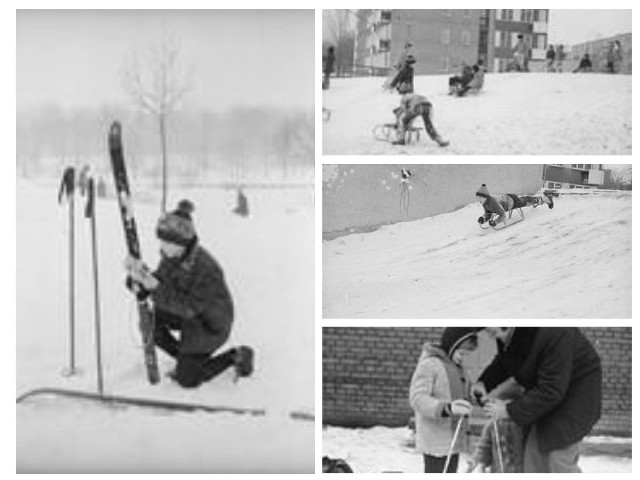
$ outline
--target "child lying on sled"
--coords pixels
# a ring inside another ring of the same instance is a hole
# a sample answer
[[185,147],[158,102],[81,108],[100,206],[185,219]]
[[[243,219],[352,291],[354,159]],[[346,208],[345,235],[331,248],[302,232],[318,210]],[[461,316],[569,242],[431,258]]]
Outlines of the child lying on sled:
[[[554,206],[553,197],[550,193],[534,196],[524,195],[520,196],[513,194],[507,194],[496,196],[491,196],[485,183],[481,185],[475,196],[483,206],[485,214],[478,218],[478,223],[481,225],[488,221],[491,226],[495,226],[506,219],[507,213],[512,210],[529,206],[537,207],[538,205],[547,204],[551,210]],[[499,217],[491,219],[495,213]]]

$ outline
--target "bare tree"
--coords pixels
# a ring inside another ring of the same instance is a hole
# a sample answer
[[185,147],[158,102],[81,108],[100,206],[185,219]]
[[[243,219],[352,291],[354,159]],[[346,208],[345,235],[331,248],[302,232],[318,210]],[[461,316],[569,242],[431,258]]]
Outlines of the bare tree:
[[341,9],[323,11],[323,21],[325,25],[327,37],[323,43],[328,44],[332,44],[335,46],[336,64],[336,75],[341,76],[344,70],[353,66],[354,54],[355,33],[354,28],[354,19],[357,18],[357,13],[351,10]]
[[160,141],[162,166],[161,170],[162,184],[162,201],[161,206],[162,212],[166,212],[167,194],[167,173],[168,169],[167,148],[167,132],[169,116],[175,111],[190,87],[189,74],[180,61],[180,50],[174,41],[166,40],[151,48],[143,62],[137,54],[132,55],[125,67],[123,73],[123,82],[126,92],[140,109],[149,114],[156,117]]

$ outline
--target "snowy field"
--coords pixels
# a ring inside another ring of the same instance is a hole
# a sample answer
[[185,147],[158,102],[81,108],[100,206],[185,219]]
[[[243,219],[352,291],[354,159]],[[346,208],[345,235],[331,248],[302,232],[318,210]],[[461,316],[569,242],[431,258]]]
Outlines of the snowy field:
[[323,106],[331,111],[331,119],[323,124],[323,154],[337,155],[396,154],[444,154],[613,155],[630,155],[632,151],[632,119],[631,115],[632,75],[517,73],[505,74],[487,74],[483,91],[479,94],[460,98],[447,95],[447,75],[417,76],[414,83],[416,92],[428,97],[434,106],[434,124],[441,136],[451,142],[448,148],[440,148],[424,134],[418,144],[404,147],[395,146],[375,140],[372,135],[374,125],[396,121],[391,111],[399,104],[399,94],[384,93],[380,88],[385,78],[332,79],[330,90],[323,92]]
[[[423,471],[423,465],[422,456],[416,452],[413,446],[413,436],[411,431],[405,428],[398,428],[376,427],[368,429],[349,429],[334,427],[324,427],[323,432],[323,454],[335,458],[345,459],[356,473],[371,472],[394,472],[419,473]],[[632,473],[632,459],[625,456],[599,455],[582,455],[579,464],[584,473]],[[593,437],[585,439],[590,443],[613,444],[621,440],[611,438]],[[459,465],[461,469],[465,462],[464,456]],[[626,444],[631,440],[624,440]]]
[[[173,367],[173,360],[158,352],[163,381],[157,386],[148,385],[144,371],[135,303],[124,285],[125,244],[115,199],[98,199],[97,212],[105,391],[110,394],[222,406],[266,409],[265,416],[169,412],[129,407],[115,407],[57,397],[35,397],[17,405],[17,472],[312,472],[314,468],[314,421],[292,419],[291,412],[314,415],[314,229],[313,186],[306,189],[246,190],[252,217],[245,219],[232,214],[236,192],[219,190],[172,191],[170,206],[186,195],[195,202],[194,219],[202,244],[220,261],[235,300],[236,322],[229,345],[248,344],[256,350],[256,370],[253,376],[234,384],[231,371],[194,390],[183,390],[163,376]],[[17,395],[38,387],[58,387],[89,391],[96,391],[93,339],[93,295],[89,221],[82,217],[84,205],[76,204],[77,362],[82,374],[66,378],[60,372],[67,364],[67,205],[57,205],[57,185],[38,185],[17,180]],[[155,265],[159,257],[154,232],[160,202],[135,203],[143,256],[150,265]],[[143,191],[141,198],[153,198],[156,193]]]
[[323,315],[327,318],[631,318],[632,197],[630,192],[602,192],[582,195],[560,195],[553,210],[543,207],[525,209],[525,220],[502,231],[480,229],[476,221],[483,211],[479,203],[471,204],[457,211],[411,222],[405,222],[383,227],[373,233],[358,233],[323,242]]

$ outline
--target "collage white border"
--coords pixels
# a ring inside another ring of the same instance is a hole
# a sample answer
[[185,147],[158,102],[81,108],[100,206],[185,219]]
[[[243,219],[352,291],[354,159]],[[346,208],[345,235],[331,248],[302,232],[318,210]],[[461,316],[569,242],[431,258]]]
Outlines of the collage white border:
[[[157,1],[123,0],[82,2],[78,0],[50,1],[3,1],[1,21],[2,49],[5,68],[1,79],[3,142],[1,169],[2,187],[0,191],[5,219],[2,242],[4,255],[13,259],[13,270],[5,260],[3,272],[3,302],[10,306],[4,321],[11,324],[11,332],[5,331],[5,346],[16,333],[16,289],[15,284],[17,263],[15,238],[12,229],[16,222],[15,153],[16,32],[15,9],[84,9],[88,8],[107,9],[216,9],[216,2],[200,0]],[[322,156],[322,120],[321,116],[322,94],[320,82],[321,71],[322,9],[345,8],[343,2],[321,1],[290,1],[274,0],[267,2],[236,0],[233,4],[233,9],[315,9],[315,14],[315,103],[316,108],[315,247],[315,321],[316,427],[315,444],[316,472],[321,472],[322,436],[321,414],[322,400],[322,326],[425,326],[424,320],[333,320],[321,321],[322,315],[322,163],[397,163],[397,157],[385,156]],[[15,475],[15,362],[15,347],[1,350],[3,363],[8,373],[2,382],[3,388],[4,452],[2,464],[2,474]],[[542,163],[554,163],[568,156],[462,156],[457,158],[433,156],[402,157],[403,162],[409,164],[432,163]],[[389,2],[353,0],[348,6],[355,8],[388,8],[390,3],[396,8],[437,8],[446,2],[403,1]],[[557,0],[552,5],[557,8],[615,8],[634,9],[633,1],[585,2]],[[601,326],[614,324],[618,326],[633,326],[633,318],[624,320],[584,320],[562,321],[564,326]],[[595,163],[633,163],[631,156],[623,157],[579,156],[579,160],[591,160]],[[638,403],[638,367],[633,372],[633,407]],[[638,239],[636,215],[639,199],[633,198],[633,238]],[[553,326],[556,321],[543,319],[527,321],[529,324]],[[638,341],[633,339],[633,364],[638,366]],[[637,254],[633,259],[633,286],[637,285]],[[471,320],[454,321],[446,320],[447,325],[467,325],[475,322]],[[455,6],[472,8],[477,4],[467,0],[462,0]],[[633,97],[634,124],[638,111],[637,98]],[[638,414],[633,419],[633,432],[638,431]],[[638,472],[638,460],[633,460],[633,472]],[[486,6],[500,6],[499,2],[489,1]],[[633,132],[633,144],[638,145],[636,132]],[[629,477],[633,474],[619,474],[616,478]],[[634,297],[633,310],[637,317],[636,301]],[[600,474],[589,474],[593,478],[601,478]],[[633,79],[633,90],[637,88],[637,81]],[[635,37],[632,42],[635,48],[638,41]],[[413,474],[401,474],[404,479]]]

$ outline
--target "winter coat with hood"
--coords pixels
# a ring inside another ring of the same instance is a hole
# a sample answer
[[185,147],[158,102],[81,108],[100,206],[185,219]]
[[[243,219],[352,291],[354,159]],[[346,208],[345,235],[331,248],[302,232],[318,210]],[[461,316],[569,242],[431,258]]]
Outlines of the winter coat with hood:
[[221,268],[217,262],[206,250],[197,243],[190,247],[182,258],[175,259],[164,257],[154,274],[160,282],[159,287],[151,293],[155,309],[176,320],[181,331],[180,352],[188,354],[199,354],[210,353],[220,346],[221,341],[227,338],[231,329],[234,313],[233,302]]
[[[411,381],[409,398],[411,406],[415,413],[417,448],[424,454],[435,456],[446,456],[448,452],[459,417],[446,416],[445,412],[447,404],[456,399],[462,398],[470,399],[470,387],[469,380],[462,367],[453,362],[442,347],[429,344],[425,344]],[[454,446],[453,453],[458,453],[468,449],[468,422],[465,418],[459,432],[458,440]]]
[[578,328],[566,327],[551,327],[531,328],[517,327],[514,332],[511,340],[508,344],[498,341],[498,353],[479,379],[490,390],[511,375],[525,388],[525,394],[507,405],[508,415],[525,431],[536,424],[540,451],[544,453],[564,448],[579,441],[589,433],[601,416],[602,374],[600,359],[595,349]]

